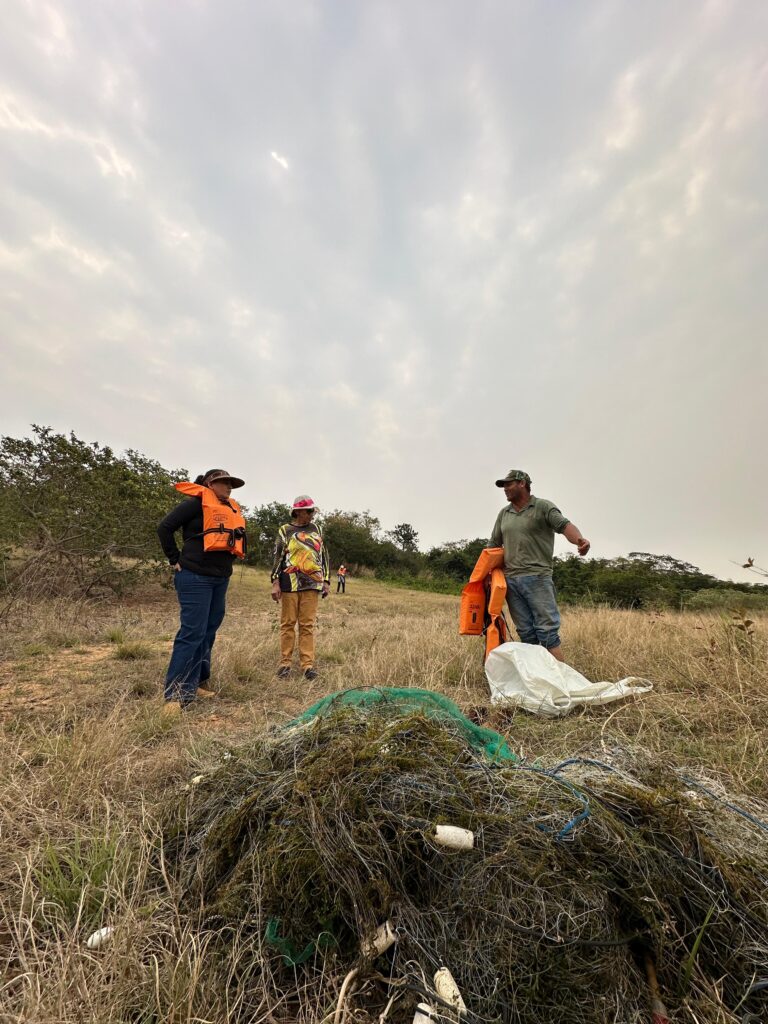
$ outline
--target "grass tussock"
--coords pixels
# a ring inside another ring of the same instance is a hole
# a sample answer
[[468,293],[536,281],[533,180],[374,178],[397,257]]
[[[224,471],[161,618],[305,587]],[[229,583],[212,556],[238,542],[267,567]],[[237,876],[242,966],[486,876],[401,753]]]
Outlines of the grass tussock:
[[[744,629],[732,614],[690,615],[566,609],[563,636],[567,660],[592,680],[642,675],[655,683],[648,697],[582,712],[556,722],[489,706],[479,642],[456,635],[457,599],[351,580],[347,594],[322,602],[317,636],[320,678],[309,683],[296,671],[286,680],[277,680],[277,619],[265,573],[246,571],[232,579],[228,613],[214,649],[214,685],[220,696],[171,723],[159,714],[165,657],[178,624],[174,594],[157,590],[122,604],[40,601],[19,609],[0,630],[0,690],[3,694],[0,811],[0,973],[3,980],[0,1020],[51,1024],[62,1021],[126,1024],[207,1021],[320,1021],[335,1009],[343,975],[331,949],[292,974],[291,1002],[286,1001],[284,967],[253,922],[199,922],[180,910],[175,867],[168,862],[158,813],[170,791],[182,794],[194,777],[224,768],[266,726],[284,724],[326,693],[355,686],[418,686],[439,691],[498,731],[531,763],[552,765],[567,757],[640,747],[653,763],[713,781],[741,800],[768,798],[768,629],[760,617]],[[669,974],[660,963],[664,989],[680,1021],[734,1024],[751,1003],[735,1012],[727,985],[700,971],[700,958],[716,928],[701,919]],[[83,945],[91,930],[114,924],[112,941],[94,952]],[[151,658],[115,659],[117,646],[143,644]],[[252,916],[267,923],[267,888],[253,901]]]
[[117,644],[113,657],[117,660],[130,661],[146,660],[152,657],[153,652],[151,647],[147,644],[139,641],[127,641]]

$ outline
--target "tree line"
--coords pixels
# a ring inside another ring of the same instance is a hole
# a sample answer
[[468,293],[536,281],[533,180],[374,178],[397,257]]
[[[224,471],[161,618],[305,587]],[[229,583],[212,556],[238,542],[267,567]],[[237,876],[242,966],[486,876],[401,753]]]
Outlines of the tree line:
[[[0,437],[0,589],[30,597],[63,594],[91,596],[108,592],[120,593],[164,564],[156,533],[157,522],[181,499],[172,484],[190,477],[184,468],[169,470],[133,449],[119,455],[109,447],[35,425],[29,438]],[[671,556],[634,551],[623,559],[579,559],[576,555],[555,559],[554,576],[560,599],[567,603],[607,604],[625,608],[768,608],[768,585],[727,583]],[[318,516],[335,567],[344,561],[352,576],[367,575],[416,588],[459,593],[488,538],[447,542],[422,553],[416,528],[404,522],[386,531],[374,513],[336,510]],[[269,567],[277,528],[291,518],[289,505],[275,501],[244,510],[248,528],[247,564]]]

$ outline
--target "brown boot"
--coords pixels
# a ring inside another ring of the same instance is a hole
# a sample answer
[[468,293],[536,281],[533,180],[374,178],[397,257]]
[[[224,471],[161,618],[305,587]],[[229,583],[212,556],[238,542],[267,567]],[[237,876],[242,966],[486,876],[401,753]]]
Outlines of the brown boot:
[[161,714],[166,718],[172,719],[181,716],[182,710],[181,704],[176,701],[166,701],[162,709]]
[[196,693],[196,697],[209,698],[213,698],[217,696],[216,692],[207,688],[208,687],[198,686]]

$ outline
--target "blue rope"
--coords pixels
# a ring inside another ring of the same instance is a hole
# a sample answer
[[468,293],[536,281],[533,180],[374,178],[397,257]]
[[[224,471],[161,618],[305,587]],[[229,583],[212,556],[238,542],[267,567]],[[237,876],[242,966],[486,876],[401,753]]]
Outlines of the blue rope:
[[767,824],[736,805],[720,797],[716,793],[694,779],[683,775],[678,776],[685,782],[698,788],[715,800],[753,823],[765,831],[768,831],[768,824]]
[[591,812],[589,804],[587,800],[583,797],[583,810],[576,816],[563,828],[560,831],[555,838],[557,842],[563,840],[567,834],[573,830],[581,821],[585,820],[590,816]]
[[[751,986],[736,1008],[741,1005],[754,993],[765,990],[768,986],[768,979],[762,979]],[[741,1024],[761,1024],[762,1017],[748,1011],[742,1017]]]
[[[768,832],[768,824],[742,808],[724,799],[703,784],[692,778],[678,773],[682,781],[699,789],[711,798],[748,820],[764,831]],[[532,769],[557,778],[560,772],[568,766],[580,764],[592,766],[611,772],[621,772],[610,765],[594,759],[570,758],[561,762],[550,770]],[[582,820],[589,815],[588,809],[586,815],[583,811],[559,833],[557,839],[565,835]],[[576,796],[582,796],[577,791],[572,790]],[[587,808],[589,803],[584,801]]]
[[[517,765],[514,770],[523,770],[539,774],[554,780],[564,787],[581,802],[582,808],[555,836],[555,841],[562,841],[579,824],[590,817],[591,810],[588,798],[572,784],[560,777],[558,773],[562,765],[558,765],[555,769],[546,769],[523,765]],[[545,832],[552,832],[546,826],[540,824],[536,827]],[[579,759],[572,759],[574,763]]]
[[563,761],[549,771],[555,774],[558,773],[564,768],[571,765],[581,764],[598,767],[611,772],[617,772],[617,769],[603,762],[594,759],[576,758],[570,758]]

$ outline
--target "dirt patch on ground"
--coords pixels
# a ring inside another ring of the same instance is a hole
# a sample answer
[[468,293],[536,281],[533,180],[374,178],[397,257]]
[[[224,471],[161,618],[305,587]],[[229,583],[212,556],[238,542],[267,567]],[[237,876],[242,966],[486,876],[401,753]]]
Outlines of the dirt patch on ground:
[[19,711],[47,711],[58,707],[65,701],[78,698],[81,692],[96,681],[96,668],[114,655],[114,645],[103,644],[91,647],[52,650],[0,662],[0,720],[6,719]]

